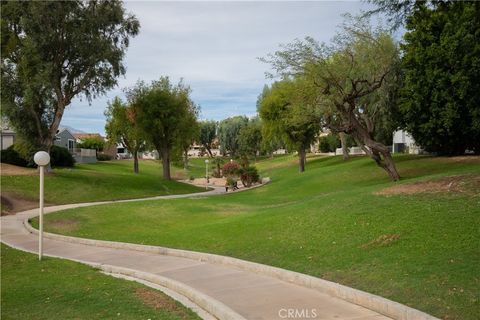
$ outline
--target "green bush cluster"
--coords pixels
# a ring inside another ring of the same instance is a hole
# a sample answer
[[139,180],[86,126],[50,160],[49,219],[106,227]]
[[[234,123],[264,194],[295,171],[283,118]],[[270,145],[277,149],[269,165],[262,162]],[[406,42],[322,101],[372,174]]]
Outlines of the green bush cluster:
[[[57,146],[52,146],[50,153],[50,158],[51,166],[56,167],[74,167],[75,160],[69,151],[65,148]],[[14,144],[5,150],[2,150],[1,155],[1,162],[23,167],[35,167],[35,165],[32,160],[33,159],[28,160],[23,157],[20,153],[16,151]]]
[[6,149],[1,151],[1,162],[4,163],[10,164],[23,167],[27,167],[29,163],[15,150],[13,145]]
[[108,154],[99,153],[98,155],[97,153],[97,160],[100,161],[108,161],[112,160],[112,156]]
[[240,180],[245,187],[249,187],[254,183],[255,183],[259,182],[260,178],[257,168],[253,166],[249,166],[244,168],[239,169]]
[[335,152],[337,147],[338,149],[341,145],[340,141],[336,135],[327,135],[329,136],[321,137],[319,140],[319,148],[321,152],[326,153],[331,152]]
[[50,152],[51,161],[51,165],[53,166],[60,167],[73,167],[75,163],[75,160],[70,152],[65,148],[57,146],[53,146]]

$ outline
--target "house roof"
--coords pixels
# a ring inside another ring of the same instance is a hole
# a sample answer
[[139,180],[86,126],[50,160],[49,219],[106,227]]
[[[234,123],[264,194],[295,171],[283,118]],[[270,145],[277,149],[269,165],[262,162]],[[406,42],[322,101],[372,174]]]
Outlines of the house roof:
[[71,132],[71,131],[66,128],[61,128],[61,130],[60,128],[56,134],[56,136],[62,134],[60,133],[67,132],[70,136],[74,137],[74,136]]

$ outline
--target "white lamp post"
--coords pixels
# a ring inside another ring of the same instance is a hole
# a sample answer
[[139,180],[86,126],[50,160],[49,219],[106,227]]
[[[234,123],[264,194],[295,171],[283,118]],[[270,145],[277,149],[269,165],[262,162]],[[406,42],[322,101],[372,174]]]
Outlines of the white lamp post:
[[40,172],[40,189],[39,196],[40,200],[39,207],[39,260],[43,259],[42,258],[43,250],[43,218],[44,196],[44,170],[45,166],[49,164],[50,160],[50,157],[48,153],[44,151],[38,151],[34,156],[34,162],[39,166]]
[[207,159],[205,160],[206,168],[206,191],[208,188],[208,166],[209,160]]

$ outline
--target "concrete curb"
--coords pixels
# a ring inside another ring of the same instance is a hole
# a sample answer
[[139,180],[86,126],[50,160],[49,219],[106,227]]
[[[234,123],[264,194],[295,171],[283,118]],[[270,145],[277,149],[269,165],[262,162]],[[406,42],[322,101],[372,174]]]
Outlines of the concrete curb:
[[206,320],[216,320],[218,319],[203,309],[186,297],[172,290],[160,285],[152,283],[147,281],[116,273],[109,273],[101,271],[103,274],[111,276],[117,278],[136,282],[160,291],[171,298],[179,302],[183,305],[190,309],[198,315],[201,319]]
[[246,320],[246,319],[222,303],[180,282],[161,276],[126,268],[102,264],[97,267],[105,272],[124,275],[156,284],[170,289],[186,297],[215,317],[219,319],[232,320]]
[[[219,319],[232,320],[246,320],[246,319],[222,303],[213,298],[194,289],[180,282],[158,275],[127,268],[104,264],[90,262],[78,259],[65,258],[57,255],[45,254],[45,256],[56,258],[64,259],[84,264],[100,270],[105,273],[115,275],[121,275],[148,282],[167,288],[187,298],[211,315]],[[12,248],[36,254],[37,252],[30,251],[8,244]]]
[[[220,255],[154,246],[99,240],[72,237],[44,232],[44,237],[52,239],[67,242],[102,247],[131,250],[185,258],[215,264],[231,266],[247,271],[271,277],[305,287],[314,289],[327,294],[361,306],[382,314],[393,319],[410,320],[439,320],[439,319],[420,311],[399,303],[389,300],[385,298],[329,281],[300,273],[279,268]],[[38,230],[34,228],[29,224],[28,219],[24,219],[24,225],[29,232],[38,234]],[[177,291],[174,287],[170,289]]]

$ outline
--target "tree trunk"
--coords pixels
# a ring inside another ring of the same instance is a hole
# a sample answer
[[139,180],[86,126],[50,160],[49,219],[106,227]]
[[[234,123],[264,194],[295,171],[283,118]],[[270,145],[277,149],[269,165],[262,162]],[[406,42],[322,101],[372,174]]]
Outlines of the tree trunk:
[[[347,110],[342,106],[338,109],[342,113],[342,117],[348,130],[343,132],[351,135],[359,145],[377,164],[377,165],[385,170],[393,181],[397,181],[400,180],[400,176],[397,170],[388,148],[383,144],[372,139],[374,124],[370,121],[366,121],[366,127],[358,120],[353,112],[355,110],[355,106],[352,101],[351,107]],[[368,120],[368,118],[364,118],[364,120]]]
[[349,152],[346,141],[345,133],[341,132],[340,131],[339,135],[341,143],[342,152],[343,156],[343,160],[345,161],[349,159]]
[[162,160],[163,172],[163,178],[167,180],[171,180],[170,169],[170,150],[166,148],[165,148],[161,150],[157,150],[161,156]]
[[384,169],[386,170],[393,181],[397,181],[400,180],[400,176],[396,168],[395,164],[391,155],[389,151],[387,151],[387,152],[383,154],[385,168]]
[[184,152],[184,169],[187,170],[188,170],[188,149],[185,149]]
[[139,169],[138,156],[138,152],[136,149],[133,153],[134,161],[134,173],[137,174],[139,173]]
[[211,151],[211,148],[206,146],[205,148],[207,151],[211,159],[212,157],[213,159],[213,155]]
[[298,151],[299,159],[299,172],[304,172],[305,170],[306,156],[306,152],[304,148],[303,147]]
[[393,181],[397,181],[400,180],[400,176],[397,170],[390,152],[386,146],[370,138],[369,134],[364,130],[359,130],[351,132],[357,142],[364,151],[375,161],[377,165],[385,170]]

